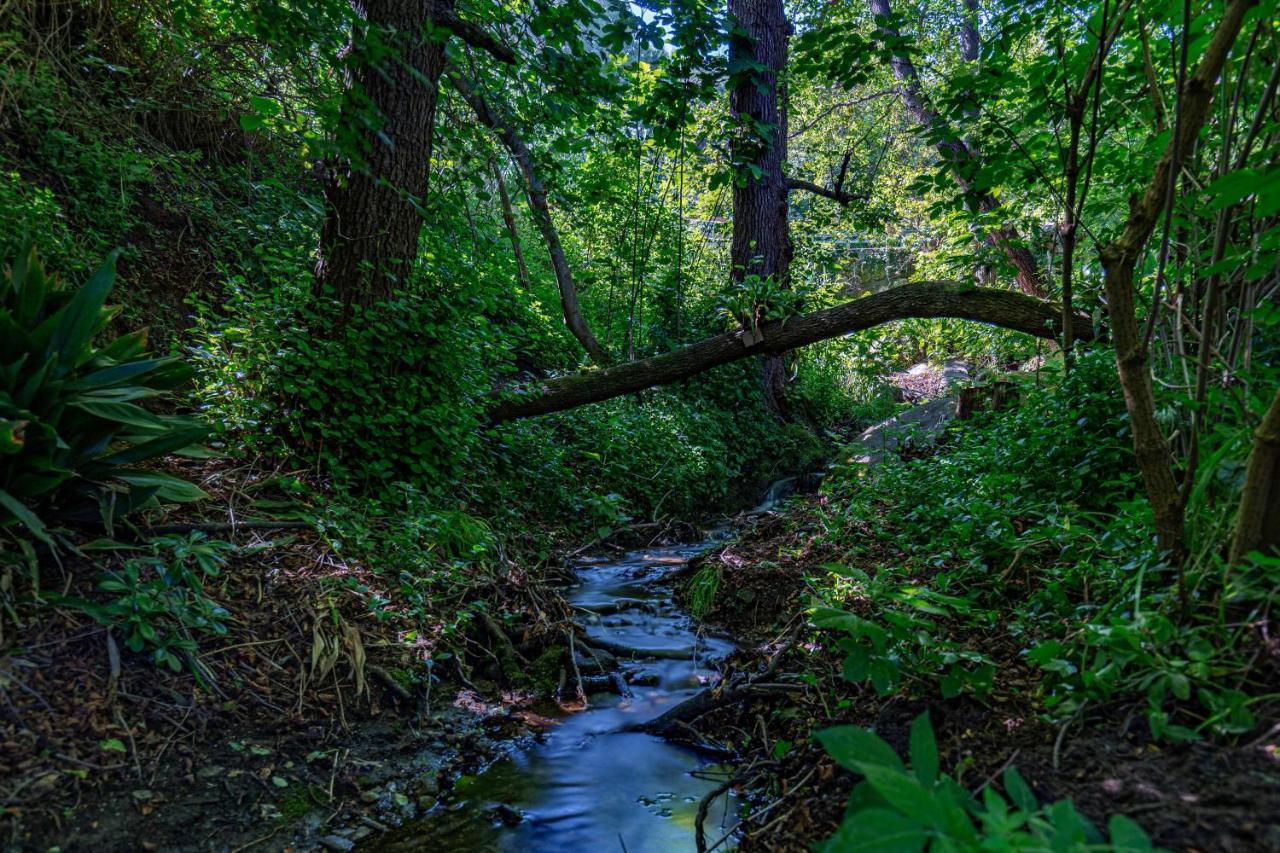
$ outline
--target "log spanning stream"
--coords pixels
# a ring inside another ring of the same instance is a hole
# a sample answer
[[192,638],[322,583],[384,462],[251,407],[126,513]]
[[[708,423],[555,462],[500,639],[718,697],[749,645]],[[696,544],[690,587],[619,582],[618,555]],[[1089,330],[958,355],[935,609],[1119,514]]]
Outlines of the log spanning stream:
[[[462,785],[453,808],[439,808],[402,832],[382,849],[430,851],[625,851],[629,853],[676,853],[695,850],[695,823],[699,802],[724,780],[729,770],[685,748],[633,729],[693,695],[718,677],[715,667],[734,647],[728,640],[702,635],[672,601],[672,574],[708,545],[704,542],[638,551],[616,560],[583,563],[578,570],[578,582],[567,594],[590,641],[616,656],[627,691],[591,694],[589,710],[562,716],[532,747],[511,753]],[[703,826],[710,844],[732,831],[737,811],[733,796],[726,793],[713,802]]]

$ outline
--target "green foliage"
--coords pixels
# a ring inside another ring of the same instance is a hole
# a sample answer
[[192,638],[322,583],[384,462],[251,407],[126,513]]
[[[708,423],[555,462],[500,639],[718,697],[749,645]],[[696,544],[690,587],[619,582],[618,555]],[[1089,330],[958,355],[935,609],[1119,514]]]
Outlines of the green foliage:
[[708,373],[698,389],[655,389],[642,400],[620,399],[558,415],[504,425],[494,431],[485,455],[503,493],[519,495],[543,517],[567,519],[593,532],[603,526],[615,527],[625,519],[652,520],[663,516],[692,517],[720,508],[739,506],[753,500],[770,480],[806,467],[825,454],[825,447],[799,425],[782,425],[770,418],[741,418],[734,413],[740,409],[759,411],[761,403],[757,367],[733,365]]
[[[306,281],[265,294],[243,293],[233,308],[242,326],[210,326],[204,352],[205,382],[212,410],[223,425],[244,430],[237,437],[266,452],[291,452],[317,463],[341,485],[389,484],[398,480],[436,484],[457,476],[476,437],[482,406],[478,356],[487,340],[485,322],[467,318],[460,300],[409,291],[402,297],[367,310],[355,307],[346,318],[325,301],[311,303]],[[235,397],[222,399],[222,388],[238,386]]]
[[82,610],[104,625],[119,630],[130,650],[146,654],[156,664],[177,672],[186,666],[198,675],[202,674],[196,659],[197,637],[225,635],[230,614],[205,593],[205,580],[219,576],[235,547],[224,541],[208,539],[203,533],[193,532],[185,536],[171,535],[152,540],[143,555],[128,559],[120,566],[104,572],[97,586],[112,597],[103,604],[55,597],[54,602]]
[[697,620],[702,620],[714,607],[721,580],[719,567],[714,565],[707,565],[697,571],[689,581],[687,589],[688,593],[688,611]]
[[827,853],[869,850],[903,852],[930,850],[977,851],[981,850],[1150,851],[1155,849],[1137,822],[1119,814],[1110,819],[1105,837],[1066,800],[1042,807],[1015,767],[1003,772],[1003,796],[988,784],[981,787],[981,799],[964,788],[958,779],[940,772],[940,755],[928,714],[918,717],[910,728],[909,769],[892,747],[870,730],[851,726],[834,727],[817,733],[817,737],[836,763],[863,778],[851,793],[842,824],[834,836],[818,847]]
[[837,643],[847,654],[843,666],[843,677],[854,683],[870,682],[879,695],[890,695],[902,686],[904,674],[936,684],[943,698],[951,698],[965,691],[980,695],[991,691],[996,666],[990,659],[948,636],[945,623],[957,619],[987,622],[991,617],[978,618],[973,612],[973,603],[964,597],[941,594],[925,586],[897,581],[888,572],[873,577],[858,569],[831,564],[824,567],[843,580],[836,587],[849,586],[875,614],[874,621],[844,610],[816,605],[810,619],[817,628],[844,630],[847,635]]
[[751,273],[735,283],[722,302],[718,313],[733,325],[741,325],[745,328],[752,328],[770,320],[784,320],[788,317],[803,311],[804,303],[802,295],[771,276],[763,278],[757,274]]
[[[1214,542],[1221,543],[1222,518],[1234,503],[1239,473],[1227,454],[1208,451],[1197,526],[1209,537],[1186,568],[1185,584],[1204,605],[1191,620],[1182,611],[1175,570],[1154,549],[1148,505],[1132,498],[1136,483],[1125,410],[1113,391],[1109,353],[1084,354],[1071,378],[1038,386],[1024,380],[1021,407],[952,427],[944,454],[864,471],[860,464],[840,465],[824,486],[837,509],[827,514],[828,537],[848,547],[844,564],[827,564],[812,611],[815,626],[837,632],[847,678],[888,694],[904,689],[954,696],[961,692],[986,693],[998,673],[977,648],[980,638],[1003,631],[1041,671],[1041,700],[1046,713],[1058,719],[1073,715],[1086,703],[1133,699],[1146,702],[1153,737],[1175,739],[1206,733],[1237,735],[1252,728],[1256,688],[1249,668],[1248,626],[1280,595],[1276,575],[1261,564],[1246,572],[1224,573]],[[861,555],[887,549],[895,556],[878,558],[874,573],[856,567]],[[862,519],[882,519],[868,532]]]
[[192,450],[207,430],[189,417],[153,414],[136,401],[162,396],[187,380],[191,371],[176,357],[146,358],[144,331],[127,334],[100,345],[96,341],[116,312],[104,305],[115,279],[114,254],[80,289],[68,290],[55,278],[47,276],[33,249],[27,250],[8,269],[0,297],[0,452],[6,462],[0,472],[0,529],[20,524],[32,535],[52,545],[46,522],[83,517],[95,507],[109,531],[115,518],[135,509],[163,501],[180,502],[200,499],[205,493],[187,482],[159,472],[136,468],[137,464],[168,454]]

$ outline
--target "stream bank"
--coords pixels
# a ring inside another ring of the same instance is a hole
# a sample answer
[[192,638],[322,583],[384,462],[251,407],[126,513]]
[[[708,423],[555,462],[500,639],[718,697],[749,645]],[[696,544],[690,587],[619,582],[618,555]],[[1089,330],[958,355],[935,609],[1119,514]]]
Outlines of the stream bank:
[[523,748],[516,748],[477,775],[457,779],[449,799],[422,820],[409,823],[370,847],[376,850],[535,851],[623,849],[635,853],[693,849],[694,824],[701,806],[714,816],[704,821],[719,837],[731,831],[736,818],[736,798],[720,789],[729,770],[705,755],[640,730],[644,725],[718,681],[717,665],[734,647],[725,637],[699,630],[672,601],[672,576],[711,541],[644,549],[615,558],[582,560],[576,567],[578,581],[565,594],[585,637],[578,666],[607,674],[607,687],[563,702],[558,711],[545,707],[545,733]]

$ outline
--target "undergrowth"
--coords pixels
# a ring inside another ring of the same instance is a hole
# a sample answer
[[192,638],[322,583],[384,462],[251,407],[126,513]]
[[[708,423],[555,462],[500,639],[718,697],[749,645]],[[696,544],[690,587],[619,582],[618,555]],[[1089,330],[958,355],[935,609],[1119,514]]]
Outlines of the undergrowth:
[[869,470],[857,464],[839,465],[826,484],[825,534],[846,556],[814,581],[813,623],[835,632],[845,657],[844,676],[886,695],[897,692],[985,695],[1001,682],[993,650],[1012,651],[1037,672],[1035,694],[1045,716],[1059,720],[1084,712],[1089,705],[1140,701],[1153,739],[1238,735],[1254,728],[1258,704],[1272,698],[1273,680],[1257,664],[1257,627],[1280,593],[1275,560],[1261,558],[1250,567],[1227,573],[1219,548],[1241,472],[1219,447],[1239,447],[1246,430],[1222,430],[1191,494],[1195,555],[1180,570],[1155,549],[1148,505],[1131,497],[1138,490],[1124,405],[1113,389],[1109,353],[1084,355],[1072,376],[1039,384],[1021,380],[1022,404],[1012,412],[985,415],[950,429],[942,453]]

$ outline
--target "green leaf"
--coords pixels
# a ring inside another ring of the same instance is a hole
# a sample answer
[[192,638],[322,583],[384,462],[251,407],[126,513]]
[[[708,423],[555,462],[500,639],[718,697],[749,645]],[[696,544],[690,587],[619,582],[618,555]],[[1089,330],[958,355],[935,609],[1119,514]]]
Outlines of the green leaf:
[[869,730],[854,726],[840,726],[818,731],[815,736],[834,760],[846,769],[861,773],[863,765],[871,765],[887,767],[905,772],[905,767],[897,754],[886,742]]
[[48,534],[44,524],[37,515],[6,491],[0,489],[0,505],[6,509],[38,539],[50,547],[54,547],[54,542]]
[[884,799],[905,815],[939,830],[945,830],[949,822],[944,805],[919,781],[905,771],[866,762],[856,762],[867,781]]
[[917,717],[913,722],[910,731],[909,751],[912,769],[919,781],[926,785],[932,785],[937,779],[940,764],[935,735],[927,712]]
[[879,695],[886,696],[895,690],[900,680],[900,672],[895,662],[883,657],[875,657],[870,661],[869,672],[873,687]]
[[59,319],[45,353],[46,358],[58,353],[65,369],[81,363],[82,357],[99,325],[106,298],[114,283],[116,259],[120,251],[116,250],[109,254],[105,261],[88,281],[80,287],[71,300],[59,311]]
[[208,435],[208,430],[200,425],[176,429],[103,458],[102,463],[112,465],[130,464],[176,452],[200,441]]
[[1119,851],[1152,851],[1152,844],[1149,837],[1138,823],[1124,815],[1117,814],[1111,817],[1108,823],[1108,832],[1112,847]]
[[883,628],[872,622],[846,611],[828,607],[816,607],[811,615],[811,621],[816,627],[830,629],[843,629],[855,636],[869,638],[877,650],[882,649],[887,639],[887,634]]
[[1015,767],[1008,767],[1003,776],[1003,784],[1006,792],[1014,804],[1023,811],[1030,813],[1037,811],[1039,807],[1037,799],[1032,791]]
[[25,421],[0,419],[0,455],[12,455],[22,450],[25,444],[23,430],[27,422]]
[[157,416],[133,403],[108,401],[89,399],[80,399],[69,403],[70,407],[78,409],[96,417],[132,426],[152,429],[163,426],[163,421]]
[[847,817],[834,836],[822,848],[829,853],[845,853],[873,851],[877,853],[915,853],[923,849],[929,837],[928,831],[917,822],[888,809],[866,809]]
[[208,498],[210,496],[195,485],[176,477],[158,472],[140,471],[120,471],[113,474],[116,478],[132,486],[155,487],[157,497],[163,500],[179,503],[191,502]]

